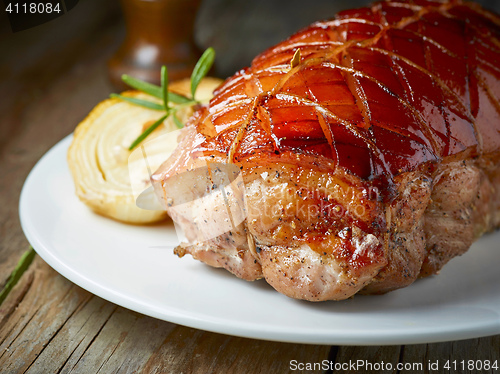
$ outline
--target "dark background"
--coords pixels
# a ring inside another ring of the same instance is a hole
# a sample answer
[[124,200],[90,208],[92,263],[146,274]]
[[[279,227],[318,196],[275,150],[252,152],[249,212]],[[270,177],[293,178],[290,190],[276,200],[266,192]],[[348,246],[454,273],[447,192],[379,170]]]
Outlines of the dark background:
[[[294,32],[317,20],[329,19],[340,10],[368,5],[373,1],[361,0],[270,0],[202,0],[198,13],[195,31],[197,44],[203,49],[209,46],[214,47],[217,53],[215,74],[224,78],[231,75],[237,70],[248,65],[253,57],[266,48],[284,39]],[[115,41],[117,49],[124,36],[124,27],[119,0],[80,0],[78,4],[67,14],[45,24],[13,34],[3,8],[0,12],[0,74],[5,71],[5,63],[12,58],[22,58],[26,49],[37,50],[36,41],[43,33],[49,33],[56,44],[59,38],[68,41],[73,38],[76,45],[80,42],[76,31],[83,21],[95,25],[96,31],[100,26],[99,22],[106,22],[116,24],[122,29]],[[500,13],[500,0],[477,0],[485,7]],[[65,35],[57,35],[59,30],[64,30]],[[87,11],[91,6],[95,9],[92,13]],[[66,26],[74,22],[73,28]],[[65,45],[61,42],[61,48]]]
[[[224,77],[232,74],[235,70],[248,65],[253,57],[264,49],[277,43],[293,33],[315,21],[332,18],[338,11],[362,6],[374,2],[365,0],[212,0],[204,0],[199,11],[197,27],[197,42],[203,46],[213,46],[218,53],[217,73]],[[500,13],[500,0],[478,0],[477,2],[489,9],[494,10]],[[215,26],[206,28],[206,26],[211,23]]]

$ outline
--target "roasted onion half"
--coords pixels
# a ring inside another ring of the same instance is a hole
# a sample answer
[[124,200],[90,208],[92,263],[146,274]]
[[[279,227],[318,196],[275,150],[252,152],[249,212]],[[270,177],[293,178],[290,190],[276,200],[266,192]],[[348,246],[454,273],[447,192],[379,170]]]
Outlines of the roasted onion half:
[[[152,123],[161,117],[161,112],[136,105],[114,98],[100,102],[75,129],[73,139],[68,151],[68,163],[75,185],[76,193],[80,200],[97,213],[122,222],[138,224],[152,223],[167,218],[167,213],[163,210],[148,210],[137,207],[136,201],[138,190],[148,188],[149,179],[136,177],[145,166],[153,172],[166,160],[175,147],[175,132],[178,128],[170,117],[144,141],[144,147],[137,147],[133,152],[128,149],[134,140]],[[205,78],[197,88],[196,99],[203,103],[211,99],[213,90],[222,82],[214,78]],[[168,90],[183,95],[189,95],[191,82],[187,79],[171,83]],[[195,109],[189,105],[178,109],[177,116],[184,124]],[[155,101],[156,99],[139,91],[127,91],[122,95]],[[146,166],[144,157],[138,157],[138,153],[147,149]]]

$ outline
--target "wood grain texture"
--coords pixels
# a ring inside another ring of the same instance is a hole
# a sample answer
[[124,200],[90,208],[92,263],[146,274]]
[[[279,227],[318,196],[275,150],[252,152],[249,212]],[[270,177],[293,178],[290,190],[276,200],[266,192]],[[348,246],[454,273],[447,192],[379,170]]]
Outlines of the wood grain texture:
[[68,281],[49,267],[41,258],[37,257],[32,265],[0,310],[0,366],[2,373],[134,373],[138,372],[153,373],[287,373],[292,359],[301,362],[320,362],[328,358],[330,346],[306,345],[263,341],[212,333],[176,325],[139,314],[117,306],[89,293]]
[[[381,347],[334,347],[271,342],[221,335],[176,325],[138,314],[110,303],[78,287],[57,273],[37,256],[0,307],[0,373],[7,373],[299,373],[319,373],[325,370],[291,370],[290,361],[295,359],[299,363],[317,363],[328,359],[335,363],[342,363],[354,359],[366,360],[374,363],[382,360],[405,363],[469,359],[500,359],[500,336],[446,343]],[[118,1],[85,0],[80,2],[68,15],[32,30],[0,39],[0,80],[0,178],[0,289],[5,283],[28,246],[19,224],[18,201],[22,185],[31,168],[48,149],[73,130],[77,123],[99,102],[114,90],[108,82],[106,62],[121,40],[123,32]],[[209,36],[223,47],[218,59],[246,48],[244,44],[230,45],[232,35],[222,35],[223,25],[242,18],[245,11],[258,12],[248,4],[240,8],[228,2],[215,23],[208,18],[198,24],[198,34]],[[263,35],[273,28],[268,24],[271,15],[253,16],[253,22],[260,22]],[[203,4],[206,10],[223,0],[208,0]],[[251,31],[242,28],[240,35]],[[241,26],[250,27],[249,23],[242,22]],[[326,373],[341,373],[337,369]]]
[[[282,373],[288,371],[291,359],[301,362],[320,362],[328,358],[330,347],[326,346],[295,344],[272,342],[215,334],[187,328],[177,328],[167,338],[159,351],[151,358],[146,367],[146,372],[157,373],[171,372],[206,373]],[[181,353],[186,351],[190,352],[189,356]]]
[[0,204],[2,211],[0,218],[0,289],[4,286],[7,278],[28,246],[19,224],[18,203],[22,185],[30,170],[45,152],[62,138],[72,132],[77,123],[101,100],[107,96],[112,89],[107,79],[106,60],[113,51],[121,29],[118,3],[110,2],[87,1],[80,4],[72,12],[51,22],[23,32],[9,35],[0,42],[2,54],[0,69],[0,168]]
[[52,341],[55,335],[59,333],[65,324],[82,306],[86,302],[90,299],[91,295],[52,271],[47,271],[46,266],[41,259],[37,258],[26,274],[22,282],[18,284],[7,300],[13,298],[19,301],[10,304],[7,313],[9,317],[0,330],[1,341],[0,346],[0,366],[5,371],[13,373],[20,372],[25,372]]
[[[368,347],[340,347],[337,354],[335,362],[344,363],[363,362],[362,366],[360,364],[364,373],[382,373],[387,374],[395,372],[394,370],[383,369],[388,367],[387,363],[392,364],[391,368],[396,366],[399,361],[402,347],[398,346],[388,346],[378,347],[374,346]],[[352,367],[347,368],[347,370],[341,369],[338,373],[348,373],[353,372]],[[380,364],[380,370],[377,364]]]

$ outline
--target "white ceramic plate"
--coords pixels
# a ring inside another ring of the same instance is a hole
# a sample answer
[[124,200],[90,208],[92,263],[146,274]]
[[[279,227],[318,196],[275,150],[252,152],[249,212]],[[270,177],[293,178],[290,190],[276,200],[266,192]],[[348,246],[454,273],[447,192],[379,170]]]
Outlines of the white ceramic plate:
[[418,281],[410,287],[381,296],[358,296],[342,302],[312,303],[290,299],[276,292],[263,281],[251,282],[240,280],[223,270],[211,268],[187,256],[180,259],[171,253],[177,241],[172,223],[146,227],[125,225],[93,214],[77,199],[66,162],[66,152],[72,137],[67,137],[46,154],[37,164],[27,179],[21,195],[20,212],[22,227],[29,241],[44,260],[65,277],[96,295],[129,309],[164,320],[209,331],[260,339],[304,343],[369,345],[422,343],[472,338],[500,333],[500,232],[485,236],[465,255],[449,263],[439,276]]

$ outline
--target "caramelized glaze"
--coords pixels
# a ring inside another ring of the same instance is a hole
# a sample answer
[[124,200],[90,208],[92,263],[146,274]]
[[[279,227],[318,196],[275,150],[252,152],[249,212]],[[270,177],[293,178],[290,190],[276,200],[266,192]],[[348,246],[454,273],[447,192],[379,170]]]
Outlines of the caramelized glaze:
[[[239,162],[256,154],[266,157],[289,153],[312,155],[332,161],[335,168],[339,167],[367,181],[379,180],[390,181],[397,175],[417,169],[426,163],[438,163],[446,157],[454,156],[458,159],[492,153],[500,148],[500,18],[471,3],[455,1],[445,3],[415,0],[410,2],[390,1],[377,3],[371,7],[343,12],[331,21],[317,22],[256,57],[251,66],[230,78],[216,91],[214,99],[192,120],[205,137],[194,151],[206,154],[228,154],[228,162]],[[290,62],[298,48],[301,55],[299,65],[292,67]]]

